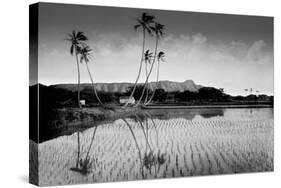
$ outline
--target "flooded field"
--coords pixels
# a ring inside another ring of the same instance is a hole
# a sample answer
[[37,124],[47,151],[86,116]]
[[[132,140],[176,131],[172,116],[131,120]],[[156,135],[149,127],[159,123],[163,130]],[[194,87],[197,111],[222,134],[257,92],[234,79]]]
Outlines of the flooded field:
[[39,144],[39,185],[73,184],[82,183],[116,181],[189,176],[269,171],[273,171],[273,108],[257,108],[255,109],[212,109],[148,111],[119,119],[111,123],[103,124],[90,128],[82,132],[77,132],[71,135],[62,136]]

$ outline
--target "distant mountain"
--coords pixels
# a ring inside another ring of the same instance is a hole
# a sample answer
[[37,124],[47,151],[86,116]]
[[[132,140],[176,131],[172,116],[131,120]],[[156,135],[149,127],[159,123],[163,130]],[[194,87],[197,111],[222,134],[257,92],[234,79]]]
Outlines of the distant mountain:
[[[193,80],[187,80],[183,82],[179,82],[169,81],[165,80],[167,81],[159,81],[158,86],[159,89],[163,89],[167,92],[179,91],[183,91],[187,90],[192,91],[197,91],[203,86],[197,85],[195,84]],[[122,93],[126,92],[129,87],[133,86],[133,83],[127,83],[123,82],[125,83],[96,83],[95,86],[98,91],[109,92],[118,92]],[[58,84],[56,85],[52,85],[51,87],[58,89],[65,89],[71,91],[76,91],[77,89],[77,84]],[[81,90],[88,89],[92,89],[90,83],[84,83],[80,85]],[[151,82],[152,87],[155,88],[156,84],[156,82]]]
[[[195,84],[193,80],[187,80],[183,82],[164,81],[160,81],[158,84],[158,88],[164,89],[166,92],[181,91],[181,92],[186,90],[193,91],[197,91],[203,86],[197,85]],[[153,88],[157,85],[156,84],[155,82],[150,83],[152,84]]]

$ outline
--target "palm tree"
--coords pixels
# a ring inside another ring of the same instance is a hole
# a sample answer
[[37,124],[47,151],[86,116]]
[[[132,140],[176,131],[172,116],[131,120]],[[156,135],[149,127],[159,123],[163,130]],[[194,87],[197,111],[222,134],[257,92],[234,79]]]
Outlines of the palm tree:
[[[148,75],[147,64],[151,64],[152,58],[153,58],[153,54],[154,53],[150,52],[150,50],[146,50],[146,52],[144,54],[145,65],[146,71],[146,79]],[[141,95],[138,101],[137,105],[139,104],[143,97],[146,89],[147,93],[145,101],[147,99],[148,95],[149,89],[146,83],[145,82],[144,87],[142,91]]]
[[[155,47],[154,56],[152,64],[150,68],[150,70],[146,78],[145,85],[147,84],[150,76],[152,72],[153,68],[157,55],[158,43],[160,38],[164,35],[163,30],[164,32],[164,25],[160,24],[156,22],[154,22],[155,26],[151,28],[154,33],[156,38]],[[137,104],[137,106],[140,102],[140,99]]]
[[156,85],[155,90],[154,88],[151,98],[144,104],[146,105],[150,103],[154,96],[157,88],[158,87],[159,75],[160,66],[160,62],[165,62],[164,58],[165,54],[163,51],[161,51],[158,53],[157,60],[158,61],[157,72]]
[[[148,64],[152,64],[151,63],[153,56],[151,51],[150,53],[148,49],[145,54],[145,63],[146,67],[145,65],[146,73],[146,78],[148,75]],[[147,85],[146,92],[146,96],[145,101],[147,101],[149,92],[149,88]]]
[[[131,99],[132,98],[137,86],[138,81],[141,73],[144,56],[145,41],[146,33],[146,32],[151,35],[152,35],[152,27],[151,25],[154,21],[155,17],[146,13],[142,13],[142,14],[141,18],[136,19],[136,20],[138,24],[134,26],[135,31],[137,31],[137,29],[141,27],[143,32],[143,36],[142,51],[141,55],[142,54],[141,58],[140,63],[138,74],[136,80],[134,84],[134,87],[130,95],[129,99]],[[124,106],[126,107],[129,103],[130,100],[128,100],[126,104]]]
[[68,34],[68,37],[70,38],[65,39],[71,42],[70,53],[72,55],[74,54],[76,58],[77,67],[78,75],[78,83],[77,88],[78,96],[77,100],[79,108],[81,108],[80,99],[80,71],[78,57],[78,51],[79,47],[87,41],[88,41],[88,39],[84,34],[84,33],[80,31],[76,32],[74,29],[71,34]]
[[81,56],[80,57],[80,63],[81,63],[85,62],[89,76],[91,81],[92,87],[93,87],[95,96],[100,104],[101,105],[103,106],[103,104],[98,96],[96,89],[94,85],[93,79],[89,68],[88,63],[90,61],[92,49],[87,45],[82,45],[82,47],[80,47],[79,46],[78,51]]

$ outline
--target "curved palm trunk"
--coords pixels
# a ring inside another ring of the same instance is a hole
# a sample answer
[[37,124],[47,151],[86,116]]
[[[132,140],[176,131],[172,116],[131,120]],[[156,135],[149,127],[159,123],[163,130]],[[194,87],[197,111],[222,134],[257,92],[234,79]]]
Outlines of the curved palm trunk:
[[[149,114],[151,113],[146,112],[145,113],[149,118],[151,120],[152,124],[155,129],[156,135],[156,147],[158,150],[158,156],[160,152],[159,143],[159,134],[155,123],[151,115]],[[154,166],[154,177],[157,178],[157,173],[159,172],[160,168],[160,166],[158,166],[158,172],[157,169],[157,163],[155,163]]]
[[146,135],[148,143],[149,143],[149,130],[148,123],[148,119],[145,119],[146,133]]
[[148,79],[147,90],[148,90],[146,94],[146,97],[144,101],[144,104],[146,104],[149,99],[149,88],[152,92],[153,90],[152,84],[149,83],[149,81]]
[[88,64],[86,61],[86,65],[87,69],[91,82],[92,86],[94,90],[95,95],[97,99],[101,106],[102,105],[103,107],[103,104],[98,96],[96,89],[94,85],[94,84],[91,73],[88,66]]
[[138,81],[141,73],[143,61],[144,52],[145,42],[145,30],[143,27],[143,41],[142,50],[142,54],[140,64],[138,75],[134,84],[134,86],[133,90],[130,95],[129,99],[124,106],[124,107],[128,107],[126,106],[128,105],[131,98],[132,98],[137,86]]
[[156,133],[156,143],[158,150],[159,148],[159,134],[157,129],[156,124],[153,119],[151,115],[149,113],[145,112],[145,113],[149,118],[151,121]]
[[[154,56],[152,64],[150,68],[150,70],[146,78],[145,85],[145,86],[148,85],[148,81],[153,69],[153,65],[154,66],[157,54],[158,42],[158,38],[156,35],[156,42]],[[136,105],[136,106],[140,104],[141,101],[145,91],[145,89],[143,89],[141,96]]]
[[96,126],[93,134],[89,148],[87,152],[85,160],[86,159],[87,159],[91,148],[96,134],[97,128],[99,126]]
[[[146,96],[144,102],[145,104],[148,99],[149,89],[149,88],[148,86],[146,89]],[[148,74],[148,70],[147,67],[148,69],[147,64],[146,62],[146,68],[145,66],[146,70],[146,78]]]
[[153,91],[152,95],[149,100],[145,103],[145,105],[149,104],[152,100],[155,94],[157,88],[158,88],[159,74],[160,65],[160,61],[158,61],[157,74],[156,82],[156,86],[154,90]]
[[78,170],[79,166],[80,152],[80,139],[79,130],[77,133],[77,139],[78,147],[77,156],[76,167]]
[[78,97],[78,107],[81,108],[80,99],[80,68],[79,66],[78,55],[75,47],[75,53],[77,65],[78,77],[78,83],[77,87]]
[[[144,85],[144,87],[142,91],[141,95],[136,105],[134,106],[138,106],[140,104],[146,90],[148,91],[148,89],[146,89],[148,84],[146,83],[149,81],[146,81]],[[146,75],[146,80],[148,78]]]
[[141,127],[142,131],[143,132],[146,143],[151,152],[152,152],[152,149],[149,143],[148,137],[145,131],[145,129],[141,121],[137,115],[135,115],[135,116]]

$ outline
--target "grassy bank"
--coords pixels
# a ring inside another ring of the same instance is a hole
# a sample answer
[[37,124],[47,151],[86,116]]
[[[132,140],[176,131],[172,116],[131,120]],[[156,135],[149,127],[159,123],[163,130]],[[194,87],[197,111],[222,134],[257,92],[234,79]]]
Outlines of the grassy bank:
[[89,122],[102,121],[118,119],[118,118],[128,116],[138,112],[142,111],[142,109],[138,107],[123,108],[119,106],[111,106],[113,107],[109,107],[103,108],[104,107],[82,108],[65,108],[57,109],[56,112],[58,116],[57,122],[53,123],[53,128],[59,128],[67,126],[72,126],[78,124],[76,123]]
[[120,106],[109,106],[105,108],[101,107],[74,108],[61,108],[53,109],[47,112],[45,111],[40,113],[39,124],[39,137],[37,130],[37,123],[31,123],[30,136],[31,140],[38,142],[42,142],[63,135],[67,135],[77,131],[82,131],[90,127],[92,127],[98,124],[103,123],[111,122],[122,117],[129,116],[144,110],[138,107],[123,108]]

